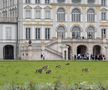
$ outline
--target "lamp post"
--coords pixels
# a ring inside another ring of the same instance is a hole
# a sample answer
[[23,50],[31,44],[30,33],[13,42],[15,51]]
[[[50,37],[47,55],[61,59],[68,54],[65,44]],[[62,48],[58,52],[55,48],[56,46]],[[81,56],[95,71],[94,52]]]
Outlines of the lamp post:
[[40,58],[44,60],[45,58],[45,45],[44,40],[41,40],[41,55],[43,56]]
[[25,42],[23,42],[22,47],[22,53],[23,53],[22,57],[25,61],[28,57],[28,44],[25,40]]
[[28,59],[31,60],[32,58],[32,41],[30,39],[28,42]]

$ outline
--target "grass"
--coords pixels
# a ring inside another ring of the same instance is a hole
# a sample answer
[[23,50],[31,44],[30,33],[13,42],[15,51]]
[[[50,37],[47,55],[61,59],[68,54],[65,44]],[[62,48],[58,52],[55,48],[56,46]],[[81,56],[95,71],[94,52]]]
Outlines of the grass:
[[[108,84],[108,62],[90,62],[84,61],[86,62],[79,61],[75,62],[71,61],[69,61],[70,65],[64,65],[68,62],[64,61],[1,61],[0,64],[0,85],[5,85],[3,84],[9,83],[24,84],[25,82],[32,81],[38,83],[53,83],[58,79],[64,82],[65,83],[69,84],[77,82],[81,82],[86,81],[90,83],[96,83],[100,82],[104,84]],[[35,73],[35,70],[42,67],[42,66],[46,66],[44,65],[49,65],[49,69],[53,70],[52,71],[52,73],[47,75],[46,74],[45,72],[41,74],[37,73]],[[89,72],[82,72],[82,68],[88,68],[89,70]],[[61,65],[61,69],[59,68],[55,68],[56,65]]]

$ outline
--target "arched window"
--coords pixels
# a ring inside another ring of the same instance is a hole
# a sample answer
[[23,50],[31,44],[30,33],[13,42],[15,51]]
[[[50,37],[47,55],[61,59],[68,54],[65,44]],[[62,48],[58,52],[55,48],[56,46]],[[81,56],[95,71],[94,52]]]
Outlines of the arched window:
[[72,22],[80,22],[81,20],[81,13],[79,9],[76,8],[72,10]]
[[65,10],[63,8],[59,8],[57,11],[57,21],[65,21]]
[[107,14],[107,12],[103,11],[101,13],[101,20],[106,20]]
[[107,2],[106,0],[101,0],[101,4],[102,6],[106,6]]
[[72,38],[75,39],[80,39],[80,37],[81,31],[79,26],[74,26],[72,29]]
[[101,20],[107,20],[107,9],[103,8],[101,11]]
[[87,33],[87,38],[90,39],[94,39],[95,37],[95,28],[91,26],[89,28],[88,26]]
[[57,0],[58,3],[64,3],[66,1],[64,0]]
[[65,38],[65,28],[63,26],[59,26],[57,32],[57,37],[63,39]]
[[81,0],[72,0],[72,3],[81,3]]
[[94,9],[89,9],[87,12],[87,22],[95,22],[95,13]]

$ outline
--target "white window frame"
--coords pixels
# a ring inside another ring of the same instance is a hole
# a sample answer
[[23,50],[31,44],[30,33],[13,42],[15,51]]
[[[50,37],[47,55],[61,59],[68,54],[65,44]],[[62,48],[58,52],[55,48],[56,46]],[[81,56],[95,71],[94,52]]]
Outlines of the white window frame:
[[40,40],[41,38],[41,28],[35,28],[35,38],[36,40]]
[[45,9],[45,19],[51,19],[51,10],[49,9]]
[[102,11],[101,14],[101,20],[107,20],[107,12],[106,11]]
[[31,28],[27,27],[29,28],[26,28],[25,35],[26,33],[26,40],[30,40],[31,38]]
[[48,40],[50,39],[50,33],[51,35],[50,31],[51,32],[50,28],[45,28],[45,39]]
[[25,18],[27,19],[31,19],[31,15],[32,15],[31,9],[25,9],[25,15],[26,13]]

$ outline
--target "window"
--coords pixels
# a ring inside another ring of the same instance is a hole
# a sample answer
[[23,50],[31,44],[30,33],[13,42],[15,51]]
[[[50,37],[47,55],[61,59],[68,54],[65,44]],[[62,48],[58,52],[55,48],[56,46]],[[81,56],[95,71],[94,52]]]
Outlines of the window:
[[106,29],[102,29],[101,32],[101,36],[102,38],[106,38]]
[[10,0],[10,6],[14,5],[14,0]]
[[45,28],[45,38],[46,40],[50,39],[50,28]]
[[76,8],[72,10],[72,22],[80,22],[81,20],[81,13],[79,9]]
[[64,0],[57,0],[59,4],[60,3],[64,3],[66,1]]
[[87,22],[95,22],[95,13],[94,9],[89,9],[87,12]]
[[72,0],[72,3],[81,3],[81,0]]
[[37,19],[41,19],[41,9],[36,9],[35,12],[35,18]]
[[24,1],[28,4],[30,3],[30,0],[28,0]]
[[31,9],[26,9],[26,18],[29,19],[31,18]]
[[63,26],[59,26],[57,32],[57,37],[63,39],[65,39],[65,28]]
[[101,20],[106,20],[107,15],[106,17],[106,11],[102,11],[104,12],[101,12]]
[[95,2],[95,0],[88,0],[88,4],[94,4]]
[[2,14],[3,12],[3,17],[5,17],[6,19],[7,15],[7,11],[3,11]]
[[26,39],[29,40],[31,39],[31,28],[26,28]]
[[40,28],[36,28],[35,31],[35,36],[36,40],[40,40],[40,30],[41,32]]
[[11,39],[12,37],[12,32],[11,27],[6,27],[6,33],[5,31],[6,35],[6,39]]
[[59,8],[57,12],[57,21],[65,21],[65,10],[63,8]]
[[106,6],[106,2],[107,4],[106,0],[101,0],[101,4],[102,6]]
[[80,39],[80,37],[81,31],[79,26],[74,26],[72,29],[72,38],[75,39]]
[[36,5],[37,4],[40,4],[40,0],[35,0]]
[[51,18],[51,14],[50,9],[46,9],[45,12],[45,17],[46,19],[50,19]]
[[50,0],[45,0],[45,4],[49,4],[50,2]]
[[95,37],[95,28],[91,26],[89,28],[88,26],[87,33],[87,38],[90,39],[94,39]]
[[7,0],[3,0],[3,8],[7,7]]

